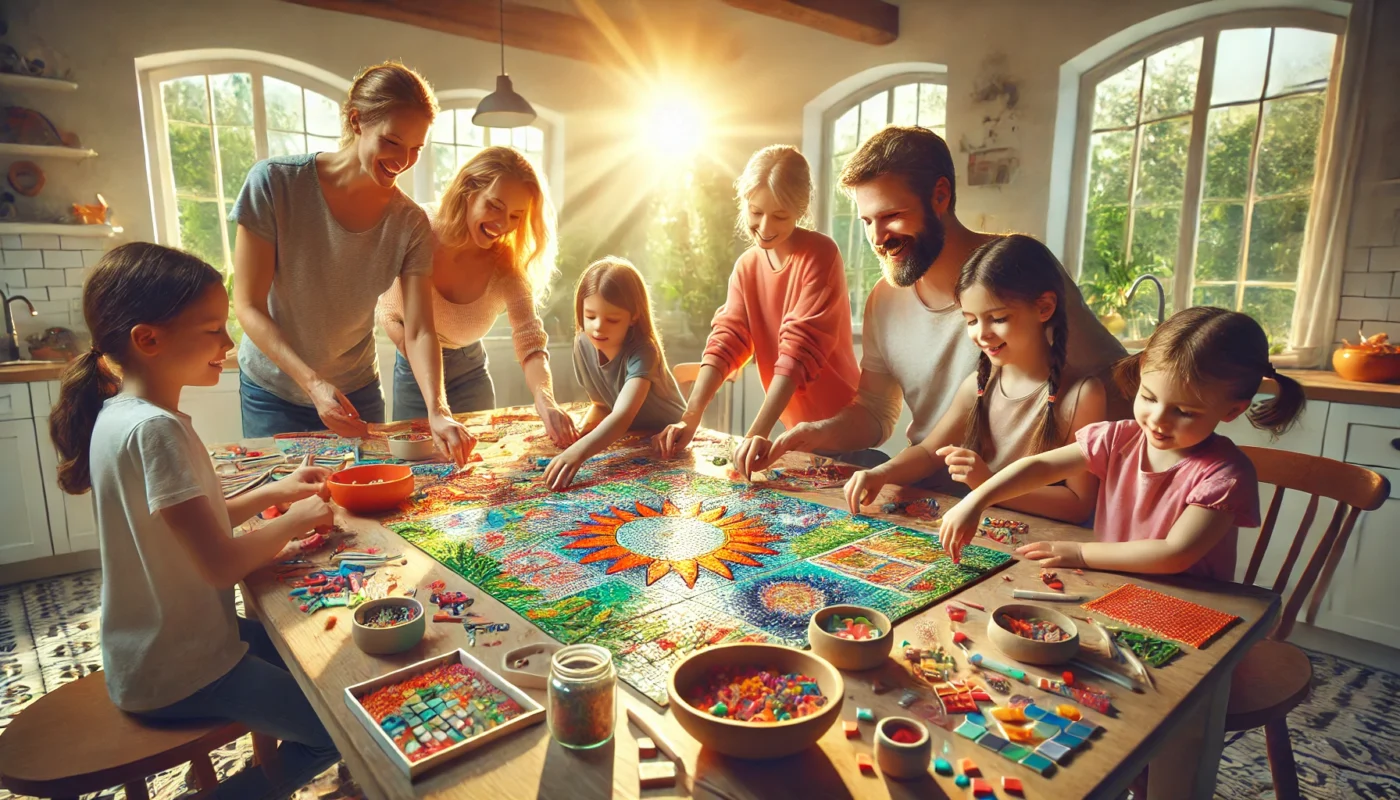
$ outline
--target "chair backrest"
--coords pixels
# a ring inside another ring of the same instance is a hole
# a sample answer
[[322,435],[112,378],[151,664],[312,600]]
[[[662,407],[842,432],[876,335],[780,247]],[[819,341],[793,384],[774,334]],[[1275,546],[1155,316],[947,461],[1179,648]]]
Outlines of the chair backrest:
[[702,364],[698,362],[676,364],[672,366],[673,375],[678,384],[693,384],[697,379]]
[[1276,486],[1244,578],[1245,583],[1254,584],[1270,542],[1286,490],[1298,490],[1311,496],[1271,589],[1281,594],[1285,592],[1315,520],[1320,499],[1325,497],[1336,502],[1336,507],[1326,528],[1318,540],[1301,576],[1286,597],[1280,622],[1270,636],[1277,640],[1287,639],[1302,606],[1315,586],[1310,614],[1315,612],[1347,543],[1348,538],[1361,512],[1378,509],[1389,495],[1389,480],[1371,470],[1326,458],[1267,448],[1242,446],[1242,450],[1252,461],[1261,484]]

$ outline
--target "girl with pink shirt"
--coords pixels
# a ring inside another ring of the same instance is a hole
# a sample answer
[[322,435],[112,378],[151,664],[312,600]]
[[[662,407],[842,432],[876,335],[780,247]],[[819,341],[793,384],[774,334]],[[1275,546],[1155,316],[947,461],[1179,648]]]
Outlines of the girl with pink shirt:
[[[1016,553],[1048,567],[1082,567],[1118,571],[1167,574],[1184,572],[1225,581],[1233,580],[1237,529],[1260,524],[1258,481],[1250,460],[1229,439],[1214,432],[1216,426],[1246,413],[1253,426],[1281,435],[1296,420],[1305,402],[1300,384],[1278,373],[1269,361],[1269,341],[1259,324],[1244,314],[1211,307],[1194,307],[1175,314],[1153,333],[1144,351],[1121,362],[1116,374],[1123,392],[1134,397],[1134,419],[1089,425],[1078,432],[1076,443],[1020,460],[973,491],[942,519],[940,538],[956,561],[962,546],[971,541],[986,507],[1087,471],[1101,479],[1095,522],[1096,542],[1041,541],[1022,546]],[[1263,377],[1272,378],[1279,386],[1278,395],[1250,407]]]
[[754,359],[767,396],[736,454],[736,465],[747,477],[754,465],[765,460],[772,444],[768,437],[779,419],[786,427],[829,419],[854,399],[860,378],[853,348],[850,304],[841,255],[835,242],[823,234],[798,226],[808,210],[811,193],[810,169],[803,155],[792,146],[773,145],[755,153],[736,182],[739,205],[738,227],[754,244],[739,257],[730,278],[726,303],[716,313],[699,372],[681,421],[666,428],[655,439],[664,458],[680,453],[691,441],[703,413],[725,379]]

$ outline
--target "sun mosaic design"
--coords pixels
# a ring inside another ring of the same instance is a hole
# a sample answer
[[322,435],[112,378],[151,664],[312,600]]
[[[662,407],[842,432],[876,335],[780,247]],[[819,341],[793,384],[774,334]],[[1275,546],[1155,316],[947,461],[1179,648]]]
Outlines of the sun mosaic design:
[[586,639],[614,653],[619,675],[659,704],[666,703],[666,681],[672,665],[696,650],[726,641],[764,641],[806,647],[806,623],[815,610],[834,603],[870,606],[900,620],[987,575],[1012,560],[1007,553],[970,545],[956,566],[942,551],[935,535],[866,518],[766,490],[648,463],[646,469],[625,459],[639,474],[628,480],[589,483],[562,494],[545,493],[494,506],[428,504],[389,524],[396,532],[566,645]]

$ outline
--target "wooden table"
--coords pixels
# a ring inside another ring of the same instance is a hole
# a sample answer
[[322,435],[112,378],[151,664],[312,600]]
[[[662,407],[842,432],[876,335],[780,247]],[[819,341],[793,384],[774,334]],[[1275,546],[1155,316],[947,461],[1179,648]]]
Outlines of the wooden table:
[[[860,739],[848,741],[837,724],[809,751],[779,761],[741,762],[703,751],[667,713],[619,680],[617,730],[612,743],[580,754],[555,745],[542,723],[468,754],[410,784],[348,710],[344,688],[443,652],[463,648],[496,670],[502,653],[520,645],[549,638],[524,619],[373,520],[346,517],[341,524],[357,535],[357,546],[376,546],[405,555],[408,565],[394,568],[401,586],[423,587],[438,579],[477,598],[473,611],[512,625],[500,647],[470,647],[461,625],[430,623],[424,640],[410,652],[390,657],[365,656],[351,641],[348,609],[336,608],[304,616],[287,597],[288,588],[266,572],[253,575],[241,586],[248,614],[260,618],[339,748],[350,771],[370,798],[624,798],[685,796],[685,790],[639,790],[635,738],[642,734],[626,722],[625,706],[639,709],[680,751],[696,797],[909,798],[966,797],[970,791],[956,788],[951,777],[933,776],[909,782],[860,775],[854,754],[872,752],[873,725],[862,723]],[[1067,591],[1092,597],[1130,581],[1239,616],[1241,620],[1200,651],[1190,648],[1167,667],[1153,672],[1157,690],[1138,695],[1089,678],[1114,693],[1115,715],[1088,713],[1108,730],[1046,779],[950,732],[933,728],[935,754],[949,742],[949,761],[972,757],[1001,798],[1000,776],[1021,777],[1029,798],[1118,798],[1149,763],[1152,798],[1211,798],[1223,740],[1223,725],[1231,671],[1251,645],[1272,629],[1279,611],[1279,596],[1256,587],[1224,586],[1189,580],[1060,570]],[[896,703],[903,689],[921,687],[899,662],[898,645],[893,659],[870,673],[847,673],[844,718],[854,719],[856,706],[872,708],[878,717],[906,713]],[[1010,601],[1013,587],[1043,589],[1037,563],[1019,561],[956,595],[991,608]],[[941,602],[896,626],[894,639],[920,643],[919,623],[930,619],[966,674],[962,653],[951,644],[951,624]],[[1033,538],[1091,539],[1092,531],[1027,515],[998,512],[1030,523]],[[962,627],[989,657],[1002,657],[985,638],[986,614],[973,609]],[[804,499],[843,508],[839,488],[800,494]],[[1034,697],[1042,705],[1069,702],[1027,686],[1012,691]],[[676,463],[711,475],[720,471],[689,456]],[[877,696],[870,684],[877,677],[897,687]],[[919,528],[906,517],[888,516],[892,522]],[[329,615],[341,618],[333,630],[324,630]],[[1099,639],[1087,630],[1083,641],[1091,645]],[[544,704],[544,690],[527,690]],[[978,544],[1007,549],[980,537]]]

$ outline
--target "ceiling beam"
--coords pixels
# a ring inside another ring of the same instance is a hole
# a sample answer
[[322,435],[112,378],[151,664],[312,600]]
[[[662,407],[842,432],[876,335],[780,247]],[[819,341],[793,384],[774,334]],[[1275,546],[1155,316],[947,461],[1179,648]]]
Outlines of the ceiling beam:
[[869,44],[881,45],[895,42],[899,33],[899,7],[883,0],[722,0],[728,5],[819,30],[845,38]]
[[[501,42],[501,12],[495,0],[282,0],[286,2],[320,9],[367,16],[494,43]],[[504,7],[504,42],[508,46],[594,63],[608,61],[606,44],[597,29],[588,21],[579,17],[517,2],[505,2]]]

